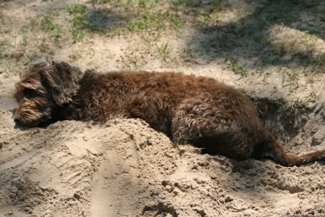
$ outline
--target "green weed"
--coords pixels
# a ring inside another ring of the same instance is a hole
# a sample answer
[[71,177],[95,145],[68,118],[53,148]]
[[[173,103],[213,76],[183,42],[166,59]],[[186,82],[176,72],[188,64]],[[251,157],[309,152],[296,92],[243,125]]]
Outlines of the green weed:
[[91,0],[90,2],[94,4],[103,4],[108,3],[111,1],[109,0]]
[[268,71],[263,78],[263,82],[267,82],[266,81],[271,75],[270,71],[269,73]]
[[174,25],[177,29],[181,27],[185,22],[184,18],[181,17],[175,14],[171,14],[169,18],[172,24],[174,24]]
[[39,50],[43,53],[45,53],[49,51],[50,49],[48,45],[49,44],[47,44],[44,42],[43,42],[37,46]]
[[276,64],[279,60],[280,59],[279,56],[275,55],[271,55],[273,56],[269,57],[268,61],[270,61],[268,62],[272,64],[272,65]]
[[80,30],[85,30],[90,31],[94,29],[94,27],[92,23],[90,23],[90,22],[85,15],[81,15],[73,17],[71,21],[70,20],[70,24],[71,24],[73,28]]
[[86,37],[93,29],[94,31],[94,25],[90,22],[88,18],[88,14],[86,12],[86,6],[81,4],[72,4],[74,5],[67,6],[67,12],[72,15],[73,15],[72,19],[69,22],[69,30],[73,36],[75,40],[79,41]]
[[203,6],[203,3],[201,1],[191,0],[175,0],[177,1],[172,1],[172,4],[176,7],[178,7],[180,5],[184,5],[190,7],[199,7]]
[[4,71],[6,75],[7,78],[11,76],[12,75],[19,74],[19,73],[21,70],[19,68],[11,66],[7,64],[6,65],[5,69]]
[[264,34],[263,34],[259,32],[255,33],[257,32],[253,33],[252,38],[255,42],[264,42],[265,41],[265,37]]
[[86,10],[86,6],[81,4],[76,3],[78,4],[67,5],[67,12],[70,14],[85,14]]
[[28,43],[29,39],[26,33],[23,33],[22,38],[22,42],[25,47]]
[[[285,84],[285,82],[289,82],[290,86],[289,87],[290,92],[291,92],[299,88],[299,75],[297,71],[293,71],[293,73],[288,72],[285,76],[285,73],[283,76],[284,76],[282,80],[283,80],[282,83],[283,87]],[[288,77],[286,77],[287,74]]]
[[180,53],[180,57],[184,59],[189,59],[193,58],[192,49],[189,47],[185,48],[184,47]]
[[44,30],[49,31],[51,32],[50,37],[57,39],[61,37],[62,31],[62,29],[60,25],[56,24],[53,23],[52,19],[48,17],[44,17],[41,22],[41,26],[42,26]]
[[286,101],[282,99],[278,99],[273,102],[278,106],[277,112],[286,112],[294,110],[300,108],[304,108],[308,107],[308,105],[312,103],[316,103],[316,94],[313,92],[312,91],[309,95],[302,98],[299,97],[295,99],[290,101]]
[[134,31],[155,31],[163,29],[166,27],[166,21],[170,21],[171,22],[177,27],[181,26],[183,22],[182,20],[178,18],[174,15],[172,15],[167,11],[162,12],[158,13],[154,13],[149,11],[142,14],[142,16],[128,23],[127,27],[128,27],[129,31],[133,32]]
[[255,72],[255,73],[259,74],[260,77],[263,73],[264,71],[264,66],[263,61],[259,60],[258,60],[256,64],[257,64],[257,68]]
[[247,71],[243,66],[239,66],[237,63],[237,60],[232,58],[229,59],[231,69],[237,74],[239,74],[243,77],[247,77],[248,75]]
[[316,57],[316,61],[315,61],[317,65],[322,66],[324,66],[325,64],[325,54],[321,54],[323,55],[319,55]]
[[169,45],[168,41],[167,43],[160,45],[162,46],[157,46],[157,49],[159,53],[163,59],[163,60],[165,63],[172,49]]
[[25,52],[25,56],[28,61],[28,62],[32,62],[38,59],[40,59],[41,56],[40,56],[35,52],[28,54],[30,53]]
[[139,0],[138,4],[139,6],[144,8],[151,9],[157,6],[157,2],[159,1],[155,0],[151,1],[145,0]]

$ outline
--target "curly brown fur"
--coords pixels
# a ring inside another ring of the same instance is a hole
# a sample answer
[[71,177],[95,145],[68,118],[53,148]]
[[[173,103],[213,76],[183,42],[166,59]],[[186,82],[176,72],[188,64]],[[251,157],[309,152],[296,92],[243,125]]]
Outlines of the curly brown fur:
[[220,154],[231,158],[240,159],[270,157],[281,164],[288,166],[304,164],[325,158],[325,151],[319,151],[300,156],[287,155],[274,139],[265,129],[258,117],[258,113],[252,102],[243,93],[215,80],[210,78],[190,76],[179,73],[153,73],[141,71],[137,72],[113,72],[101,74],[91,70],[86,71],[83,77],[79,81],[80,70],[63,62],[59,63],[42,61],[31,65],[16,86],[17,91],[15,96],[19,104],[14,120],[19,124],[31,127],[59,120],[92,120],[96,122],[104,122],[113,117],[138,118],[145,120],[150,126],[156,130],[164,133],[170,137],[175,144],[191,144],[203,148],[203,151],[212,154]]

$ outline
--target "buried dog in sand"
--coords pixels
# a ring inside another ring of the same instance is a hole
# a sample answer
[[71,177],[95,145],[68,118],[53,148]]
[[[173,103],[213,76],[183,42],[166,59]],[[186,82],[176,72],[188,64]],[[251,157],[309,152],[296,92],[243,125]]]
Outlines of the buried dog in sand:
[[176,144],[190,144],[202,148],[205,153],[223,155],[230,158],[241,160],[252,158],[270,157],[275,161],[285,166],[301,165],[318,160],[325,159],[325,150],[312,152],[301,156],[294,156],[286,153],[272,136],[264,127],[258,116],[258,112],[249,98],[238,90],[210,78],[190,76],[178,73],[131,72],[127,71],[99,73],[93,70],[87,70],[83,76],[79,69],[64,62],[51,62],[43,61],[32,63],[16,85],[16,92],[14,96],[19,104],[14,119],[17,124],[29,127],[33,127],[51,123],[61,120],[70,120],[93,121],[102,123],[114,117],[133,118],[140,118],[147,122],[153,129],[165,133]]

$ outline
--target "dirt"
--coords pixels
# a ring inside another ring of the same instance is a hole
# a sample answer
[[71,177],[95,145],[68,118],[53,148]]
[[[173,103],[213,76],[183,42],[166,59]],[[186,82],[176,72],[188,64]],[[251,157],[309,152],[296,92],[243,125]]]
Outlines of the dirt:
[[[91,122],[61,121],[44,128],[25,128],[14,125],[13,116],[17,105],[12,95],[20,75],[32,60],[28,58],[33,51],[42,57],[66,61],[85,70],[91,68],[101,71],[128,69],[142,69],[161,72],[174,71],[215,78],[243,91],[254,101],[268,130],[276,137],[287,152],[298,155],[312,151],[325,149],[325,80],[324,65],[304,62],[304,54],[316,61],[325,51],[323,20],[306,12],[301,13],[301,17],[290,24],[274,24],[264,32],[270,39],[265,49],[245,42],[237,42],[226,53],[211,52],[212,47],[222,45],[216,41],[212,46],[201,47],[211,39],[224,37],[224,27],[238,20],[249,26],[251,15],[264,4],[271,7],[269,1],[237,1],[229,1],[218,23],[199,30],[195,28],[185,28],[175,34],[169,29],[155,42],[146,42],[147,34],[132,33],[110,36],[97,33],[78,41],[63,33],[60,42],[47,38],[49,33],[30,26],[31,19],[39,21],[53,10],[57,10],[56,20],[64,22],[70,15],[65,12],[66,4],[71,4],[75,1],[0,1],[0,33],[6,43],[5,50],[0,50],[4,57],[0,59],[0,216],[22,217],[27,216],[61,217],[88,216],[230,216],[325,216],[325,162],[321,161],[298,167],[284,167],[268,159],[239,161],[220,156],[202,155],[200,151],[190,146],[181,146],[179,151],[167,136],[152,129],[143,120],[114,118],[101,126]],[[311,23],[320,33],[310,38],[306,37],[300,27]],[[258,64],[267,56],[282,50],[283,54],[278,54],[279,64]],[[167,42],[171,48],[167,60],[162,58],[156,48]],[[111,5],[94,5],[85,1],[80,1],[88,7],[106,8]],[[42,42],[49,47],[42,54],[37,48]],[[116,26],[120,25],[117,15],[108,17]],[[233,32],[229,32],[229,38],[236,40],[241,39]],[[234,68],[235,64],[244,68],[248,76],[243,76],[243,70]],[[25,30],[28,42],[27,46],[23,35]],[[188,56],[182,57],[186,51],[192,51]],[[324,3],[316,3],[320,7],[324,8]],[[208,5],[212,1],[201,1]]]

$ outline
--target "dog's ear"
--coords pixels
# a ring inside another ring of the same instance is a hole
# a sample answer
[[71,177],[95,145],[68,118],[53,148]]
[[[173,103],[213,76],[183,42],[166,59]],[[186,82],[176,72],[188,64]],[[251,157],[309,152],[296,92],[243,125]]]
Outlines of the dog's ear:
[[42,82],[45,87],[50,95],[57,105],[61,106],[71,101],[73,96],[76,95],[79,88],[79,80],[81,75],[81,71],[76,67],[74,67],[64,62],[57,63],[57,62],[52,61],[46,70],[42,70],[41,75]]
[[42,85],[40,81],[40,76],[41,72],[47,69],[50,65],[50,63],[44,60],[40,60],[30,64],[25,72],[21,77],[21,79],[20,81],[16,83],[16,90],[21,91],[22,91],[25,89],[37,90],[40,89],[41,85]]

